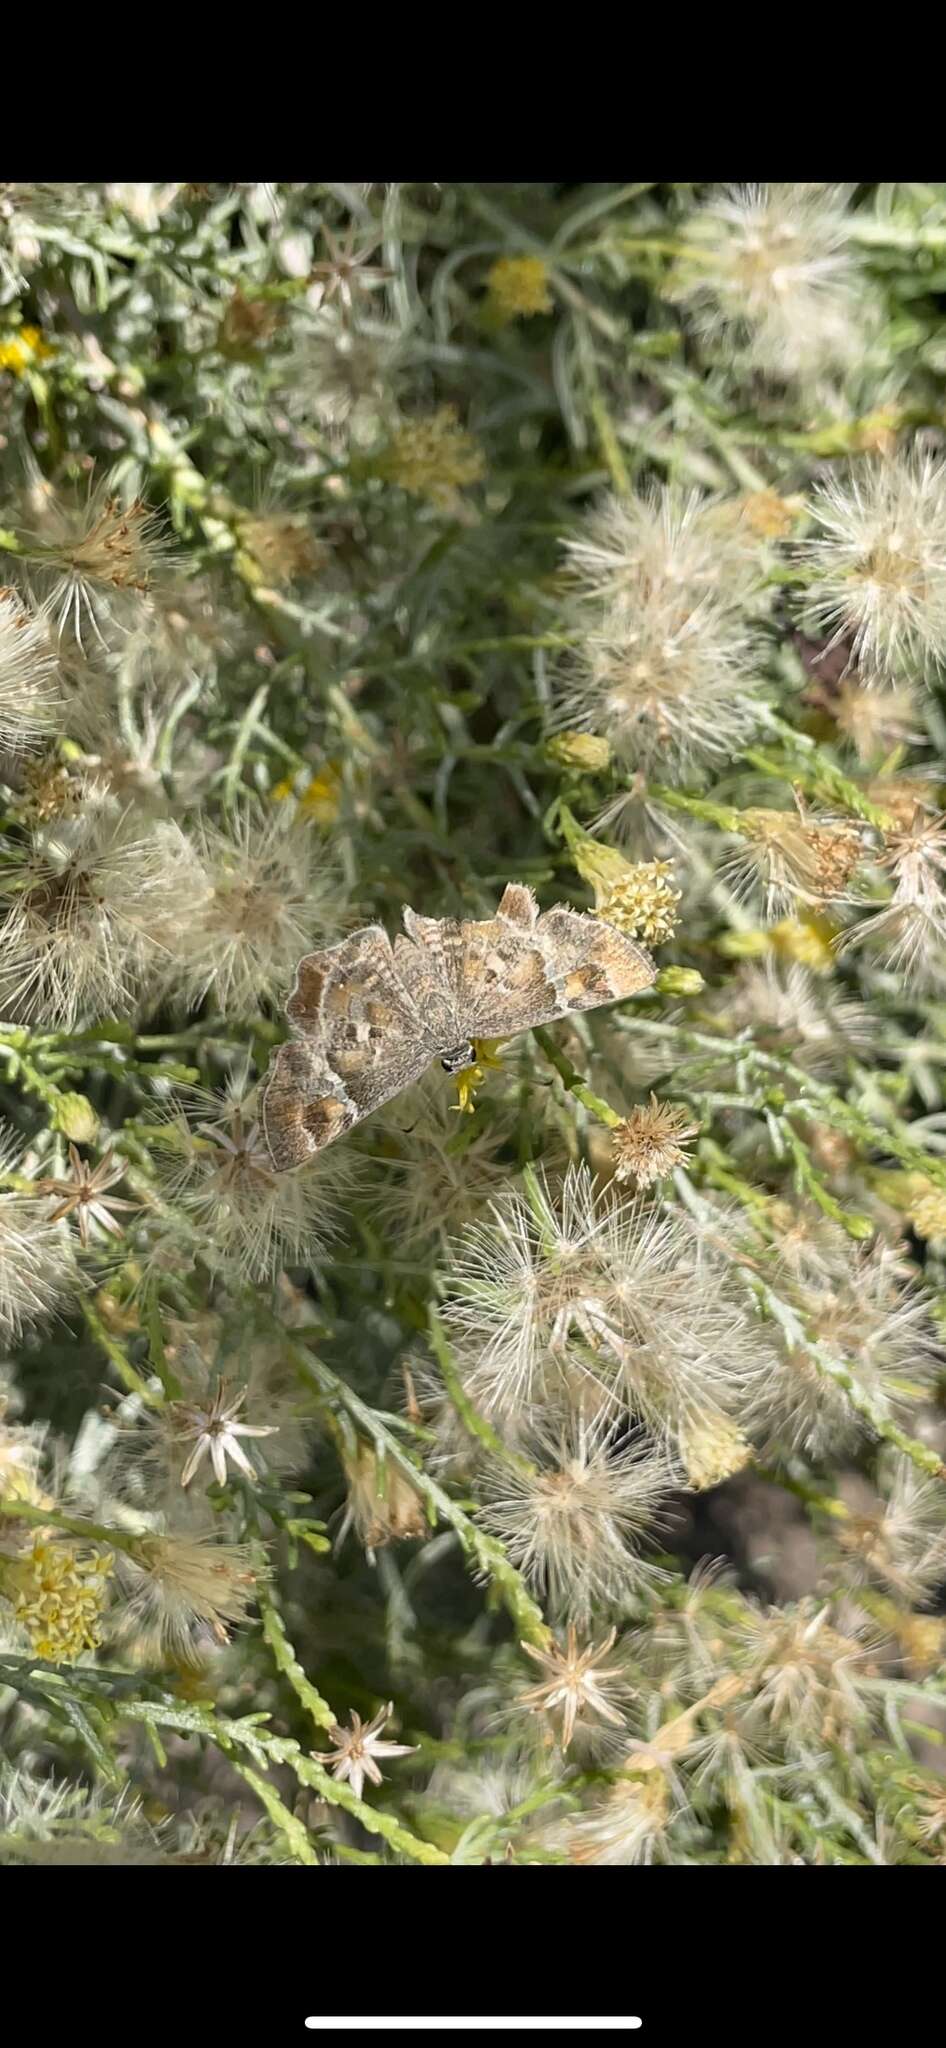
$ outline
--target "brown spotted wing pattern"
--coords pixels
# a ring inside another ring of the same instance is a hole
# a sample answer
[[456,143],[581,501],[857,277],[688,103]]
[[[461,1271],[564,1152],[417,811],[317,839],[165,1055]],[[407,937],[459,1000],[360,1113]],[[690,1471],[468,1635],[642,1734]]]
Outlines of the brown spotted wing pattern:
[[617,1001],[650,985],[656,970],[647,953],[615,928],[594,917],[559,906],[541,915],[531,889],[510,883],[493,918],[482,920],[429,919],[405,908],[403,933],[392,944],[381,926],[369,926],[334,947],[304,957],[285,1011],[294,1037],[273,1055],[262,1098],[262,1124],[273,1163],[279,1171],[299,1166],[415,1081],[435,1058],[461,1053],[477,1038],[505,1038],[573,1013]]

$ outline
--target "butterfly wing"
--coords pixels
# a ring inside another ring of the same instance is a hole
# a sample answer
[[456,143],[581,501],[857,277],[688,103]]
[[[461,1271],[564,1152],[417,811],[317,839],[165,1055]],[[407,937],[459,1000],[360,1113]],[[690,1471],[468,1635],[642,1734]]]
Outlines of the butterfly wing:
[[656,969],[646,952],[612,926],[592,916],[561,907],[540,915],[532,893],[521,885],[509,885],[494,919],[462,923],[459,928],[456,1023],[459,1039],[508,1037],[570,1014],[617,1001],[653,983]]
[[425,1020],[399,978],[388,936],[380,926],[370,926],[336,946],[303,958],[285,1011],[295,1040],[279,1048],[272,1059],[262,1098],[261,1119],[266,1142],[275,1167],[283,1171],[301,1165],[419,1077],[436,1052]]

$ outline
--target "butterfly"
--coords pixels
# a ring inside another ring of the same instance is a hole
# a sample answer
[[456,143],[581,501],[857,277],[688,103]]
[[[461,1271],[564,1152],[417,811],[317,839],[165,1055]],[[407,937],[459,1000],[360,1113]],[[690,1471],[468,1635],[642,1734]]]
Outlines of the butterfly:
[[531,888],[514,883],[507,885],[494,917],[482,920],[435,919],[403,909],[404,932],[392,942],[381,925],[367,926],[336,945],[302,958],[285,1012],[293,1037],[274,1052],[265,1081],[260,1113],[264,1139],[276,1171],[298,1168],[416,1080],[435,1058],[449,1075],[475,1064],[474,1039],[499,1039],[628,997],[653,983],[657,969],[647,953],[612,925],[561,905],[541,914]]

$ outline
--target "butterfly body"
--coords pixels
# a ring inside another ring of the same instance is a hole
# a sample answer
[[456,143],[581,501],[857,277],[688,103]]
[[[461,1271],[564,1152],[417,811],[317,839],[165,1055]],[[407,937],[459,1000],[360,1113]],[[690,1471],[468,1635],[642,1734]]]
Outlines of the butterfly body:
[[656,972],[648,954],[614,927],[561,905],[541,915],[531,889],[510,883],[493,918],[481,920],[432,919],[404,909],[404,931],[392,943],[381,925],[368,926],[335,946],[303,958],[285,1011],[294,1037],[272,1056],[260,1112],[266,1143],[277,1171],[299,1166],[419,1078],[432,1060],[439,1059],[446,1073],[456,1073],[473,1063],[473,1040],[506,1038],[569,1014],[619,1000],[651,984]]

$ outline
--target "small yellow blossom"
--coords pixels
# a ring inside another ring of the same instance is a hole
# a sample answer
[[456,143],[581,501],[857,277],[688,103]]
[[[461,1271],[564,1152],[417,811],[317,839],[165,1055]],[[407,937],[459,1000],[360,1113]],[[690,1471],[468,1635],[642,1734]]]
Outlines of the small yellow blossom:
[[596,905],[597,916],[617,927],[629,937],[642,939],[647,945],[658,945],[668,941],[675,929],[681,892],[674,888],[669,878],[673,872],[670,862],[656,860],[628,866],[628,873],[600,898]]
[[548,288],[549,276],[547,266],[541,258],[534,256],[501,257],[491,266],[486,279],[489,310],[502,324],[521,317],[529,317],[550,312],[553,304]]
[[458,1102],[451,1107],[458,1113],[473,1114],[475,1109],[473,1098],[476,1090],[483,1084],[487,1070],[501,1068],[503,1062],[495,1057],[496,1048],[504,1041],[498,1039],[473,1041],[474,1063],[460,1071],[455,1077],[458,1093]]
[[750,493],[742,500],[741,511],[742,519],[752,533],[765,540],[777,540],[785,537],[805,510],[804,500],[797,498],[783,498],[771,488]]
[[272,801],[281,802],[293,797],[297,798],[298,814],[326,827],[334,824],[339,814],[342,786],[342,763],[337,760],[328,761],[301,790],[297,789],[297,776],[289,775],[278,782],[271,791]]
[[614,1127],[611,1133],[615,1163],[615,1180],[619,1182],[632,1178],[640,1189],[647,1188],[670,1173],[673,1168],[685,1162],[691,1149],[689,1141],[698,1133],[699,1125],[690,1121],[687,1111],[679,1105],[660,1102],[652,1092],[649,1104],[636,1106],[625,1120]]
[[309,783],[299,797],[299,812],[321,825],[330,825],[335,822],[339,813],[342,787],[341,762],[331,760]]
[[722,1416],[709,1414],[684,1432],[681,1446],[686,1467],[688,1484],[695,1490],[702,1491],[716,1486],[746,1467],[751,1457],[751,1446],[737,1426]]
[[607,738],[590,733],[574,732],[564,732],[549,740],[546,745],[547,756],[556,764],[586,773],[596,773],[607,769],[611,760],[611,746]]
[[101,1640],[107,1580],[114,1562],[109,1554],[96,1553],[83,1556],[74,1545],[53,1539],[46,1531],[38,1530],[26,1555],[6,1567],[5,1580],[12,1590],[15,1617],[28,1636],[34,1654],[53,1663],[75,1663],[86,1650],[96,1649]]
[[828,920],[814,916],[805,920],[783,919],[771,927],[767,935],[775,952],[781,957],[794,961],[818,974],[830,974],[835,964],[835,954],[832,944],[839,928]]
[[413,495],[426,498],[441,506],[448,506],[459,488],[477,481],[484,473],[485,463],[483,453],[473,438],[459,423],[454,407],[445,405],[425,418],[405,421],[377,461],[377,474]]
[[0,369],[7,369],[17,376],[23,376],[30,367],[49,358],[54,354],[54,350],[43,338],[40,330],[36,326],[26,325],[0,343]]
[[583,832],[566,806],[561,806],[559,813],[561,828],[577,871],[595,890],[595,913],[630,937],[639,938],[650,945],[663,943],[673,934],[681,892],[672,886],[672,863],[661,861],[630,863],[622,854]]
[[946,1238],[946,1192],[931,1183],[927,1182],[914,1198],[909,1211],[909,1220],[916,1234],[924,1240]]

